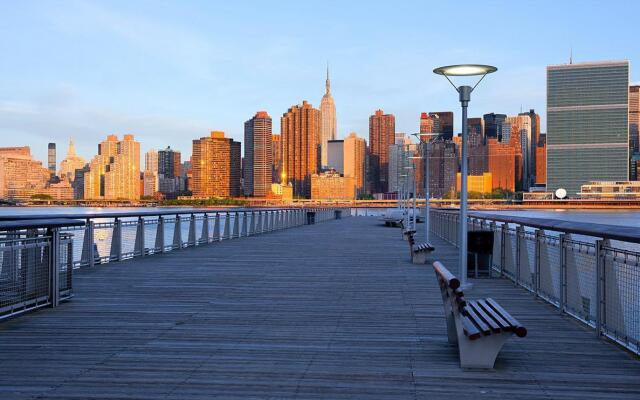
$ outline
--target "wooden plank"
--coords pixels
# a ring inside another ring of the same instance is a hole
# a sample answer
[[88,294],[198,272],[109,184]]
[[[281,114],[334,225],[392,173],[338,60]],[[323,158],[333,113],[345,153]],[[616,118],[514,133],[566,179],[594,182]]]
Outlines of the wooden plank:
[[[640,362],[628,353],[595,337],[592,331],[504,279],[473,280],[474,288],[465,292],[467,299],[493,297],[530,330],[526,339],[510,339],[498,357],[495,371],[461,371],[456,348],[448,345],[440,289],[431,267],[411,264],[397,228],[387,228],[374,217],[355,217],[238,239],[81,270],[75,278],[75,298],[55,309],[45,309],[0,324],[0,399],[198,399],[225,398],[428,399],[450,396],[452,386],[460,398],[577,399],[635,399],[640,397]],[[438,249],[428,257],[440,260],[456,274],[457,249],[435,237],[431,241]]]

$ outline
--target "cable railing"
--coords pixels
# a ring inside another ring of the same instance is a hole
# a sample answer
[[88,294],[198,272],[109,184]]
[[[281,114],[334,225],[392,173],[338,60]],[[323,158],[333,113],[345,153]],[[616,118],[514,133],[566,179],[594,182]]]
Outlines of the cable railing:
[[40,219],[20,222],[0,222],[0,320],[12,316],[44,306],[57,306],[59,302],[72,297],[72,271],[73,239],[70,234],[61,232],[61,229],[85,224],[80,220],[44,220]]
[[12,316],[43,306],[57,306],[59,302],[72,296],[72,274],[74,268],[87,267],[168,252],[233,239],[251,236],[351,216],[350,208],[296,208],[298,209],[183,210],[142,211],[88,214],[35,215],[0,217],[0,319]]
[[[628,227],[478,213],[471,213],[468,219],[468,231],[493,231],[492,271],[510,280],[558,308],[561,312],[571,316],[592,327],[598,336],[604,336],[640,355],[640,233],[636,228]],[[459,216],[457,212],[432,210],[430,216],[431,232],[457,247],[459,238]]]

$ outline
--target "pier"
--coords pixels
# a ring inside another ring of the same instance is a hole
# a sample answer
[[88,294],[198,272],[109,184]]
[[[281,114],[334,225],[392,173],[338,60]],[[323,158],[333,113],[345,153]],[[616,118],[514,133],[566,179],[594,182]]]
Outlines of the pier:
[[[456,347],[448,346],[439,289],[431,266],[410,264],[407,247],[397,228],[385,228],[376,217],[359,216],[282,229],[176,249],[169,252],[74,269],[72,298],[59,304],[0,322],[0,399],[202,399],[221,398],[428,399],[452,397],[463,399],[502,398],[533,399],[636,399],[640,397],[640,361],[632,352],[594,334],[593,329],[506,278],[474,279],[470,297],[494,297],[528,328],[528,337],[507,342],[492,371],[469,371],[460,369]],[[457,248],[434,234],[432,240],[437,250],[429,257],[457,270]],[[436,226],[435,233],[446,238],[448,233]]]

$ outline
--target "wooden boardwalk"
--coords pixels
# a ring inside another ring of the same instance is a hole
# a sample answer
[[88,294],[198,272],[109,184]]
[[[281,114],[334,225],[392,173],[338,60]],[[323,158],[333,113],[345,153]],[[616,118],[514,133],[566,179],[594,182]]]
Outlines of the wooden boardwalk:
[[[440,296],[431,266],[410,265],[406,243],[400,239],[399,229],[381,227],[375,218],[356,217],[153,256],[81,270],[74,279],[75,298],[56,309],[45,309],[0,324],[0,399],[210,399],[214,398],[261,399],[426,399],[445,398],[468,399],[640,399],[640,361],[616,346],[597,339],[591,331],[505,280],[478,280],[469,298],[492,295],[530,330],[525,339],[511,338],[499,356],[495,371],[464,371],[459,368],[456,349],[447,344]],[[437,258],[455,270],[456,249],[436,239]]]

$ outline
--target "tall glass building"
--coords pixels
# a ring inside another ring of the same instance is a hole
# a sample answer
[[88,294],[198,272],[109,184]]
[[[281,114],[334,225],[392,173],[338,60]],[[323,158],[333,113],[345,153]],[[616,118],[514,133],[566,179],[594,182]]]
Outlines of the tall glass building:
[[629,61],[606,61],[547,66],[547,191],[554,191],[560,188],[566,189],[569,197],[577,197],[581,185],[591,181],[626,181],[629,175],[629,142],[628,121]]

